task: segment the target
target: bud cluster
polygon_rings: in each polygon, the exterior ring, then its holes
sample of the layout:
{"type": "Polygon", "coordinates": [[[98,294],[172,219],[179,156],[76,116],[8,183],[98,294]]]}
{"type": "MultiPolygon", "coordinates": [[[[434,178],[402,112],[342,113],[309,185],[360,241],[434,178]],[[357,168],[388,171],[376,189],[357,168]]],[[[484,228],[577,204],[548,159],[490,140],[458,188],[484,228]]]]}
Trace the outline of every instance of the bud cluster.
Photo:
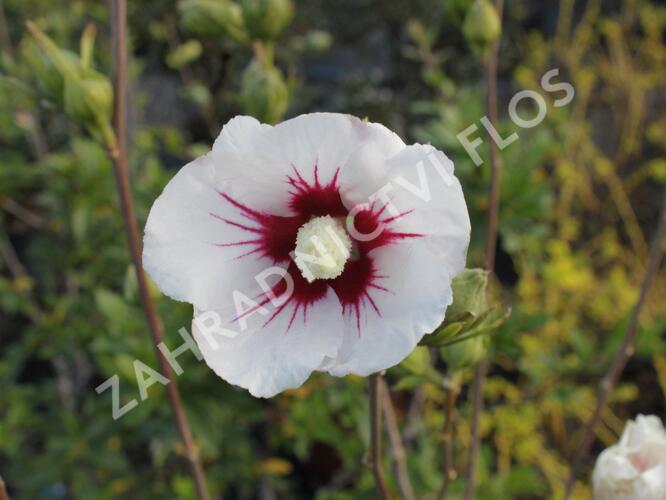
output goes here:
{"type": "MultiPolygon", "coordinates": [[[[274,123],[280,120],[286,112],[289,102],[289,87],[282,72],[274,63],[273,54],[275,41],[292,19],[294,8],[291,0],[183,0],[179,5],[185,29],[197,35],[212,37],[221,37],[226,36],[253,49],[254,55],[244,71],[241,80],[241,89],[238,101],[244,113],[249,114],[265,122],[274,123]]],[[[316,39],[315,42],[326,43],[316,39]]]]}
{"type": "Polygon", "coordinates": [[[114,139],[110,124],[113,111],[113,89],[108,77],[92,68],[92,56],[95,34],[94,28],[91,24],[85,29],[80,41],[81,49],[79,54],[59,48],[51,39],[32,22],[27,22],[27,26],[34,38],[35,44],[28,44],[24,51],[27,55],[28,63],[32,66],[39,81],[39,85],[47,97],[62,105],[69,117],[85,126],[95,135],[99,136],[107,146],[113,144],[114,139]]]}

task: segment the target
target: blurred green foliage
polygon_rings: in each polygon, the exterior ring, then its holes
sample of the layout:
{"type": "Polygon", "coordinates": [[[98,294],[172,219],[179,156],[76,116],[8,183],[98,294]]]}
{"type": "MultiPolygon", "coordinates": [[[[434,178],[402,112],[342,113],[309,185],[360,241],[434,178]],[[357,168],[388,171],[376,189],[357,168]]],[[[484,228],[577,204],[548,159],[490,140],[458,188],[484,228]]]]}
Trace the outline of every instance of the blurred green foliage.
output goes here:
{"type": "MultiPolygon", "coordinates": [[[[531,2],[506,2],[500,50],[500,135],[519,134],[519,140],[504,149],[496,296],[513,313],[494,336],[436,349],[423,347],[387,374],[408,457],[408,466],[418,497],[432,496],[442,484],[441,444],[447,376],[463,387],[455,416],[455,464],[460,474],[451,487],[452,496],[461,494],[469,433],[469,362],[485,350],[493,361],[486,389],[479,498],[558,498],[583,421],[591,414],[596,383],[620,342],[643,270],[666,173],[666,126],[664,106],[666,8],[646,0],[531,2]],[[518,129],[506,115],[510,95],[522,88],[541,92],[549,105],[546,121],[532,129],[518,129]],[[556,109],[538,82],[552,67],[560,70],[558,81],[571,81],[577,95],[570,105],[556,109]]],[[[29,19],[54,40],[66,61],[95,61],[99,74],[111,75],[109,13],[105,3],[92,1],[0,0],[0,473],[16,498],[193,498],[194,492],[162,387],[152,386],[148,399],[118,421],[112,420],[109,393],[98,396],[93,389],[112,374],[120,375],[122,404],[138,396],[132,363],[135,358],[156,366],[123,236],[110,162],[97,140],[63,114],[64,80],[24,27],[29,19]],[[88,22],[97,27],[98,43],[79,43],[88,22]]],[[[433,143],[453,159],[465,190],[474,230],[468,266],[483,265],[488,176],[486,144],[478,149],[486,163],[477,169],[455,136],[478,121],[485,114],[480,64],[465,37],[465,20],[473,2],[460,0],[296,2],[285,0],[176,0],[157,2],[129,2],[131,49],[130,163],[137,213],[143,222],[150,205],[177,168],[208,149],[223,122],[241,111],[272,122],[303,111],[327,110],[347,112],[385,123],[409,139],[433,143]]],[[[178,382],[213,493],[229,498],[290,498],[345,499],[372,498],[374,486],[370,472],[362,466],[369,439],[365,380],[316,375],[304,386],[266,402],[222,382],[189,353],[181,358],[185,371],[178,382]]],[[[597,429],[598,447],[613,443],[627,418],[639,412],[664,415],[666,387],[666,281],[661,273],[650,296],[640,331],[638,350],[597,429]]],[[[154,291],[170,348],[181,344],[177,329],[190,323],[191,309],[154,291]]],[[[591,498],[588,484],[577,484],[576,498],[591,498]]],[[[462,313],[460,329],[478,320],[462,313]]]]}

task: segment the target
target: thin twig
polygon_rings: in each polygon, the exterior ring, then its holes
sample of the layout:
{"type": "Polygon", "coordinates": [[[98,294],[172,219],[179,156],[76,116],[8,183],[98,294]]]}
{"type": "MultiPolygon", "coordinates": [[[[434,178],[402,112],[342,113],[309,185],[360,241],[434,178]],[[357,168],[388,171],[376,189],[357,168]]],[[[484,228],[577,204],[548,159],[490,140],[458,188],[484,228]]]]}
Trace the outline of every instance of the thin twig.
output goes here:
{"type": "Polygon", "coordinates": [[[0,255],[5,263],[12,277],[17,278],[24,277],[27,273],[25,268],[21,262],[9,238],[2,234],[0,234],[0,255]]]}
{"type": "MultiPolygon", "coordinates": [[[[484,406],[483,390],[488,367],[487,359],[482,359],[476,366],[472,394],[472,411],[471,434],[464,499],[469,500],[473,497],[476,490],[478,458],[480,443],[480,421],[484,406]]],[[[486,269],[490,272],[494,271],[499,207],[501,162],[498,145],[492,138],[489,143],[491,175],[489,193],[489,201],[486,248],[486,269]]],[[[497,64],[500,40],[498,39],[493,44],[484,65],[484,76],[486,92],[487,115],[491,125],[496,128],[497,120],[497,64]]],[[[503,0],[495,0],[495,5],[499,18],[502,19],[503,0]]]]}
{"type": "Polygon", "coordinates": [[[40,215],[24,207],[12,199],[6,196],[0,195],[0,207],[8,212],[27,225],[37,229],[44,229],[48,227],[48,222],[40,215]]]}
{"type": "Polygon", "coordinates": [[[408,446],[416,441],[420,431],[420,426],[419,422],[421,419],[425,398],[423,387],[417,387],[412,393],[411,400],[407,412],[406,424],[403,430],[403,441],[408,446]]]}
{"type": "MultiPolygon", "coordinates": [[[[19,257],[8,236],[0,234],[0,254],[8,269],[11,276],[15,279],[30,278],[26,269],[19,257]]],[[[25,312],[35,325],[40,324],[45,315],[34,300],[29,292],[28,297],[32,299],[25,304],[25,312]]]]}
{"type": "Polygon", "coordinates": [[[381,393],[380,384],[381,374],[374,374],[369,377],[370,392],[369,390],[370,406],[370,465],[375,481],[379,496],[384,500],[390,500],[391,496],[385,481],[381,463],[382,455],[381,447],[382,435],[381,407],[380,402],[381,393]]]}
{"type": "Polygon", "coordinates": [[[662,200],[662,206],[659,223],[651,247],[647,267],[641,285],[638,299],[633,309],[622,344],[615,356],[606,374],[601,381],[598,388],[596,404],[592,415],[585,428],[583,436],[573,457],[571,470],[566,485],[564,498],[566,500],[570,497],[575,481],[576,474],[581,463],[587,457],[594,438],[594,430],[603,409],[606,404],[614,386],[618,381],[628,361],[634,353],[640,314],[645,304],[648,293],[652,284],[658,273],[660,263],[664,253],[664,237],[666,233],[666,190],[662,200]]]}
{"type": "Polygon", "coordinates": [[[5,483],[1,476],[0,477],[0,500],[9,500],[9,497],[7,492],[5,483]]]}
{"type": "Polygon", "coordinates": [[[175,378],[168,362],[157,347],[164,339],[162,326],[149,293],[148,285],[142,265],[141,248],[132,197],[126,159],[125,139],[126,129],[125,113],[126,107],[126,67],[127,63],[126,46],[126,0],[115,0],[113,14],[115,37],[114,57],[115,67],[115,83],[114,125],[116,142],[109,150],[109,155],[112,159],[126,235],[137,278],[139,293],[155,349],[161,372],[169,381],[166,387],[167,393],[174,419],[188,459],[198,498],[202,500],[210,499],[205,477],[191,433],[175,378]]]}
{"type": "Polygon", "coordinates": [[[120,156],[125,157],[127,153],[126,144],[126,135],[127,131],[126,124],[127,102],[127,43],[126,0],[113,0],[112,21],[111,31],[112,35],[114,50],[114,128],[116,139],[116,146],[120,156]]]}
{"type": "Polygon", "coordinates": [[[11,39],[9,35],[8,25],[4,11],[3,0],[0,0],[0,49],[12,57],[14,52],[13,45],[11,39]]]}
{"type": "MultiPolygon", "coordinates": [[[[489,203],[487,229],[486,254],[486,267],[490,272],[494,270],[495,261],[500,192],[500,176],[502,166],[499,147],[497,143],[491,138],[489,145],[491,175],[489,193],[489,203]]],[[[497,69],[499,46],[499,38],[493,45],[484,65],[484,74],[488,120],[495,129],[498,121],[497,104],[497,69]]],[[[503,0],[496,0],[495,4],[498,15],[501,19],[503,8],[503,0]]]]}
{"type": "Polygon", "coordinates": [[[403,500],[414,500],[415,498],[407,467],[406,454],[391,398],[388,386],[384,378],[380,377],[380,394],[388,436],[391,445],[393,469],[403,500]]]}
{"type": "Polygon", "coordinates": [[[35,159],[39,161],[43,159],[49,151],[45,137],[45,133],[40,123],[39,118],[35,113],[29,113],[30,121],[30,127],[28,131],[28,138],[32,148],[35,159]]]}
{"type": "Polygon", "coordinates": [[[456,472],[453,462],[453,425],[455,405],[459,392],[459,386],[455,383],[445,388],[446,394],[446,408],[443,435],[443,484],[438,496],[438,500],[442,500],[446,497],[451,480],[455,479],[457,473],[456,472]]]}

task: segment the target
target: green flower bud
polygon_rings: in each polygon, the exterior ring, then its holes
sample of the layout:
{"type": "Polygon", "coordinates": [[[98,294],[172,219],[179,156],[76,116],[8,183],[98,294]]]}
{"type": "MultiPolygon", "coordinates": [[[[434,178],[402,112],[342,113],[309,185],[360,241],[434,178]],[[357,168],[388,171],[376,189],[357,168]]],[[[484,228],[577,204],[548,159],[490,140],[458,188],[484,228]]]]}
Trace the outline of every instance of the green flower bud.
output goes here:
{"type": "Polygon", "coordinates": [[[229,0],[186,0],[179,3],[179,8],[182,18],[182,23],[185,28],[196,35],[216,37],[224,35],[228,35],[240,43],[246,43],[250,40],[244,28],[243,15],[240,6],[229,0]]]}
{"type": "Polygon", "coordinates": [[[166,61],[168,66],[174,69],[178,69],[194,61],[200,57],[202,53],[202,44],[197,40],[192,39],[182,44],[172,51],[166,56],[166,61]]]}
{"type": "Polygon", "coordinates": [[[113,111],[113,89],[108,79],[103,75],[93,70],[88,70],[76,78],[66,77],[64,83],[64,104],[65,112],[73,119],[81,123],[98,125],[103,122],[107,122],[111,119],[113,111]]]}
{"type": "Polygon", "coordinates": [[[488,272],[482,269],[472,269],[466,268],[452,280],[453,302],[447,309],[447,318],[454,319],[461,317],[466,313],[470,313],[477,317],[488,308],[486,291],[488,283],[488,272]]]}
{"type": "Polygon", "coordinates": [[[288,107],[289,95],[289,90],[281,72],[274,65],[263,64],[255,58],[245,70],[242,76],[242,87],[239,99],[243,112],[253,116],[267,123],[276,123],[283,117],[288,107]]]}
{"type": "Polygon", "coordinates": [[[452,373],[456,372],[462,369],[475,366],[486,354],[487,336],[480,335],[466,340],[449,345],[440,349],[441,356],[446,362],[449,368],[452,373]]]}
{"type": "Polygon", "coordinates": [[[497,40],[501,34],[501,21],[495,8],[488,0],[475,0],[467,12],[464,22],[463,31],[466,38],[475,53],[482,56],[486,55],[493,42],[497,40]]]}
{"type": "MultiPolygon", "coordinates": [[[[94,35],[94,30],[87,28],[82,38],[82,58],[61,49],[33,23],[27,22],[28,27],[45,57],[59,75],[62,82],[62,102],[67,115],[86,126],[92,133],[97,134],[108,144],[114,141],[113,135],[110,129],[110,123],[113,111],[113,88],[107,77],[91,68],[92,60],[92,46],[94,35]]],[[[48,76],[51,80],[52,90],[56,90],[55,75],[51,72],[48,76]]],[[[48,63],[45,68],[49,68],[48,63]]]]}
{"type": "Polygon", "coordinates": [[[288,24],[293,15],[293,5],[290,0],[241,0],[241,4],[244,22],[246,28],[252,38],[268,41],[276,38],[288,24]]]}
{"type": "Polygon", "coordinates": [[[400,364],[402,368],[411,374],[418,375],[424,375],[427,371],[427,370],[432,368],[430,362],[430,355],[427,347],[417,346],[410,355],[405,358],[400,364]]]}

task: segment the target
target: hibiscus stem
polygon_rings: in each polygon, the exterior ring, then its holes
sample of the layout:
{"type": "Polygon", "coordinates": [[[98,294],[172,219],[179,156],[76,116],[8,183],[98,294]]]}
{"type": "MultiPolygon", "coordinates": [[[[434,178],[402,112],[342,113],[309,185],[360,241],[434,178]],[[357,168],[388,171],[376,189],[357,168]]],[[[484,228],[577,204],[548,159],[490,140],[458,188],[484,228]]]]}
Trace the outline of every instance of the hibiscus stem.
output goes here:
{"type": "Polygon", "coordinates": [[[377,489],[381,498],[387,500],[391,498],[383,473],[381,460],[382,456],[381,448],[382,434],[381,393],[381,374],[374,374],[369,377],[370,391],[369,390],[370,403],[370,427],[371,431],[370,438],[370,464],[375,481],[377,489]]]}
{"type": "Polygon", "coordinates": [[[441,500],[445,499],[447,494],[450,483],[456,476],[456,471],[453,462],[453,424],[455,409],[455,404],[460,391],[458,384],[454,381],[445,386],[446,398],[446,410],[444,423],[443,436],[443,484],[437,498],[441,500]]]}
{"type": "Polygon", "coordinates": [[[388,436],[391,445],[393,468],[397,483],[401,493],[401,497],[405,500],[414,500],[415,498],[407,467],[406,454],[395,412],[392,402],[388,385],[383,377],[380,377],[381,399],[388,436]]]}
{"type": "Polygon", "coordinates": [[[628,361],[634,353],[640,314],[645,304],[651,285],[658,273],[660,263],[664,253],[664,237],[666,233],[666,189],[663,195],[661,212],[658,227],[651,245],[647,267],[640,288],[639,296],[632,311],[622,344],[618,350],[606,374],[599,384],[596,402],[594,410],[584,429],[583,436],[573,456],[571,469],[566,483],[564,499],[567,500],[571,495],[575,481],[576,475],[580,465],[589,453],[594,437],[594,430],[602,412],[615,385],[618,381],[628,361]]]}
{"type": "Polygon", "coordinates": [[[202,500],[206,500],[210,498],[205,477],[192,436],[175,378],[168,362],[157,346],[164,342],[163,328],[150,295],[147,280],[142,266],[141,247],[132,197],[126,158],[125,136],[126,132],[126,71],[127,67],[126,22],[126,0],[113,0],[112,29],[114,36],[114,54],[115,72],[114,89],[115,93],[114,112],[114,123],[115,141],[108,145],[108,153],[113,163],[117,189],[119,196],[123,221],[129,248],[137,279],[140,297],[155,349],[161,373],[169,380],[166,389],[172,412],[190,467],[198,498],[202,500]]]}
{"type": "Polygon", "coordinates": [[[0,476],[0,500],[9,500],[9,497],[6,488],[4,480],[0,476]]]}
{"type": "MultiPolygon", "coordinates": [[[[474,497],[476,488],[478,459],[480,444],[480,421],[484,406],[483,390],[488,369],[488,359],[482,359],[476,366],[472,391],[472,409],[471,432],[464,499],[469,500],[474,497]]],[[[486,248],[486,269],[490,272],[494,272],[499,207],[500,189],[501,157],[497,143],[491,138],[489,145],[491,177],[489,191],[489,201],[486,248]]],[[[484,74],[486,97],[487,117],[492,127],[496,129],[497,119],[497,65],[500,39],[498,38],[493,44],[484,63],[484,74]]],[[[503,5],[503,0],[495,0],[495,7],[500,20],[502,19],[503,5]]]]}

